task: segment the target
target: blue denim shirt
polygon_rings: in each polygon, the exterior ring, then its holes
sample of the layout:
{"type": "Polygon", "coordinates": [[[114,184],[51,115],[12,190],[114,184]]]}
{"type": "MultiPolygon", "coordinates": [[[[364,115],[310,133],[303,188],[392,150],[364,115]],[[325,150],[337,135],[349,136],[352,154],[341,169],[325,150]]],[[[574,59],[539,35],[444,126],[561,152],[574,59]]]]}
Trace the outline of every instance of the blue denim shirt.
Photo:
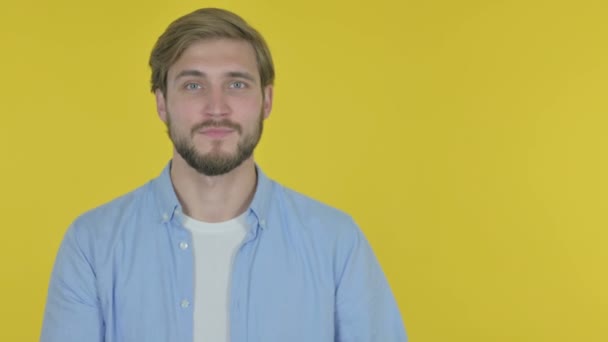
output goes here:
{"type": "MultiPolygon", "coordinates": [[[[365,237],[348,215],[288,189],[269,179],[259,170],[256,192],[247,213],[248,233],[236,255],[232,271],[229,313],[231,342],[311,342],[349,341],[405,342],[406,335],[399,311],[386,279],[365,237]]],[[[159,177],[130,193],[82,215],[68,229],[57,255],[50,282],[41,337],[42,342],[145,342],[189,342],[193,341],[194,267],[191,235],[181,224],[181,209],[170,179],[169,164],[159,177]]]]}

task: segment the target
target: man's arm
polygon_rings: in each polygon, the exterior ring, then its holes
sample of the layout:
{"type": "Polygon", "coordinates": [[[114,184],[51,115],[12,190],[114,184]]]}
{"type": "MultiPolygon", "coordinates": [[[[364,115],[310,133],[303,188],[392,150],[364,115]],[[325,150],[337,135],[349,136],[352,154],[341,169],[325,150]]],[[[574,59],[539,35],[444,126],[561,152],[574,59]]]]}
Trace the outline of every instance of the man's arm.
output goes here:
{"type": "Polygon", "coordinates": [[[100,342],[104,340],[103,328],[104,324],[99,304],[96,287],[95,273],[89,258],[83,250],[78,240],[78,230],[73,225],[66,234],[57,255],[49,287],[40,342],[71,342],[96,341],[100,342]]]}
{"type": "Polygon", "coordinates": [[[355,232],[343,237],[339,242],[337,271],[336,306],[335,318],[336,322],[335,342],[406,342],[407,339],[402,319],[388,283],[370,246],[360,229],[355,226],[355,232]]]}

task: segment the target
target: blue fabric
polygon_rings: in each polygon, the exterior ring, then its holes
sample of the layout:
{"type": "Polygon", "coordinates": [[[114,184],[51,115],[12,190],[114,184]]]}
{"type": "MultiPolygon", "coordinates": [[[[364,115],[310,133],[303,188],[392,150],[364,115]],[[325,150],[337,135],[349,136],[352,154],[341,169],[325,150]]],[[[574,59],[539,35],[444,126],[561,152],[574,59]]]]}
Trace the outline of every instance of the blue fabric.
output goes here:
{"type": "MultiPolygon", "coordinates": [[[[247,214],[249,231],[235,258],[230,288],[230,333],[232,342],[295,342],[352,341],[403,342],[407,340],[400,313],[385,277],[365,237],[348,215],[288,189],[269,179],[258,169],[258,181],[255,195],[247,214]]],[[[181,224],[181,208],[170,181],[169,164],[159,177],[130,193],[80,216],[68,230],[59,250],[51,277],[41,337],[41,342],[125,342],[191,342],[193,338],[194,280],[194,261],[190,234],[181,224]]]]}

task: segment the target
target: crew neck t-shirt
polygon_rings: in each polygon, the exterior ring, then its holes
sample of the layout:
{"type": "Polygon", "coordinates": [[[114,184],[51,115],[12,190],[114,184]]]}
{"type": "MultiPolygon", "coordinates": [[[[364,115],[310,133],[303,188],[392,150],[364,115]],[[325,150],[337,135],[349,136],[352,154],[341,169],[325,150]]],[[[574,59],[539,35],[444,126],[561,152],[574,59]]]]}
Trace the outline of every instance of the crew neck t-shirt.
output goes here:
{"type": "Polygon", "coordinates": [[[233,219],[217,223],[211,223],[199,221],[184,215],[183,220],[183,226],[192,233],[192,237],[194,260],[194,289],[194,342],[229,342],[229,293],[231,272],[234,257],[246,234],[247,230],[245,213],[233,219]]]}

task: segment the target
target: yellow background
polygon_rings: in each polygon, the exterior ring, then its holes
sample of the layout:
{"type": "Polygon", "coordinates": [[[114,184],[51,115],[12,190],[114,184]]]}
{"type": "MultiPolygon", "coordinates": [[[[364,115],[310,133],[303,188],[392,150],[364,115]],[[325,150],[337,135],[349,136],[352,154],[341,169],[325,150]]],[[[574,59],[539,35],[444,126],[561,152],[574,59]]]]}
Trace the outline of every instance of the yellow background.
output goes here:
{"type": "Polygon", "coordinates": [[[220,6],[238,12],[266,36],[277,64],[276,100],[256,160],[276,180],[353,214],[373,245],[398,300],[411,341],[608,341],[608,232],[607,132],[608,46],[608,4],[604,1],[510,1],[436,0],[418,1],[236,0],[230,1],[8,0],[0,4],[1,150],[0,341],[36,341],[39,335],[49,275],[63,233],[74,217],[155,177],[168,160],[171,148],[149,92],[148,54],[156,38],[173,19],[201,6],[220,6]]]}

